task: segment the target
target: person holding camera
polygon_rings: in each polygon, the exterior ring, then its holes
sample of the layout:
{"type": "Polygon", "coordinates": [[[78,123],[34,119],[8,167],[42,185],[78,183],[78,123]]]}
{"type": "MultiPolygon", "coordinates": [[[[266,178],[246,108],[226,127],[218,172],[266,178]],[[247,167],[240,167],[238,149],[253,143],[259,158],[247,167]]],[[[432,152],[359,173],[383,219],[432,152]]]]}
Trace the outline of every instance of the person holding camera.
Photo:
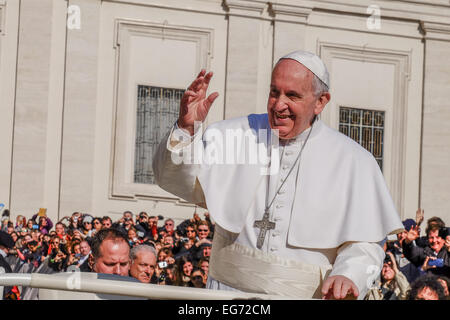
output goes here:
{"type": "Polygon", "coordinates": [[[184,230],[185,232],[180,238],[176,246],[173,250],[173,251],[175,255],[175,259],[177,259],[183,256],[189,256],[191,257],[193,253],[193,248],[194,244],[198,241],[196,228],[195,224],[190,222],[184,230]]]}
{"type": "Polygon", "coordinates": [[[55,271],[59,272],[63,271],[67,268],[69,260],[70,255],[65,246],[60,245],[59,242],[59,238],[52,238],[52,251],[50,257],[49,263],[49,267],[55,271]]]}
{"type": "Polygon", "coordinates": [[[369,291],[366,297],[366,300],[404,300],[407,298],[408,292],[410,288],[409,283],[407,279],[403,273],[399,270],[394,256],[391,251],[386,251],[386,255],[381,272],[380,276],[380,280],[377,285],[372,287],[369,291]]]}
{"type": "Polygon", "coordinates": [[[151,238],[152,238],[151,234],[148,233],[150,233],[149,224],[149,220],[148,215],[146,212],[142,211],[143,212],[140,212],[137,220],[135,226],[136,230],[141,232],[144,233],[144,237],[151,238]]]}
{"type": "Polygon", "coordinates": [[[55,231],[57,236],[61,241],[63,243],[67,243],[69,239],[69,237],[67,233],[66,232],[66,227],[61,221],[55,224],[55,231]]]}
{"type": "Polygon", "coordinates": [[[67,263],[67,267],[73,265],[78,266],[80,258],[82,257],[81,250],[80,242],[76,241],[72,243],[70,252],[69,253],[67,263]]]}
{"type": "Polygon", "coordinates": [[[138,230],[133,227],[129,228],[127,234],[129,244],[132,249],[134,246],[142,244],[143,242],[142,238],[138,236],[138,230]]]}
{"type": "Polygon", "coordinates": [[[446,276],[450,275],[450,254],[445,244],[445,240],[448,235],[448,228],[440,228],[437,226],[433,226],[427,231],[428,242],[428,246],[424,248],[414,245],[413,241],[419,237],[418,228],[412,228],[408,233],[403,243],[403,251],[406,258],[417,267],[420,268],[421,273],[431,273],[437,275],[442,275],[446,276]]]}
{"type": "Polygon", "coordinates": [[[112,224],[112,228],[119,230],[125,234],[127,234],[130,229],[133,228],[134,228],[134,224],[133,215],[131,211],[125,211],[123,214],[122,218],[121,218],[116,222],[112,224]]]}

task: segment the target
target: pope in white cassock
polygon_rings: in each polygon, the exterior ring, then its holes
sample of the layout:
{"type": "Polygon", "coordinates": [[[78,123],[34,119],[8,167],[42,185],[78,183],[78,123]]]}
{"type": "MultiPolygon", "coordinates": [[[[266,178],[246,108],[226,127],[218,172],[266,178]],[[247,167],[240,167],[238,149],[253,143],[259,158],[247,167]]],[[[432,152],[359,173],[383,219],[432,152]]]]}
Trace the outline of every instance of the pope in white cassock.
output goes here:
{"type": "Polygon", "coordinates": [[[202,70],[181,99],[179,119],[160,144],[152,162],[156,181],[160,187],[188,201],[206,207],[216,223],[207,287],[213,289],[275,294],[302,299],[315,298],[335,299],[356,298],[362,299],[383,265],[384,253],[381,244],[387,235],[402,232],[403,226],[397,213],[381,172],[373,156],[353,140],[327,126],[317,118],[330,99],[328,70],[319,57],[308,52],[296,51],[281,58],[273,69],[266,114],[256,115],[221,121],[210,125],[204,133],[194,123],[204,121],[218,93],[206,94],[213,73],[202,70]],[[260,160],[249,161],[256,152],[260,160]],[[240,133],[240,143],[233,143],[240,133]],[[261,154],[271,161],[262,161],[261,154]]]}

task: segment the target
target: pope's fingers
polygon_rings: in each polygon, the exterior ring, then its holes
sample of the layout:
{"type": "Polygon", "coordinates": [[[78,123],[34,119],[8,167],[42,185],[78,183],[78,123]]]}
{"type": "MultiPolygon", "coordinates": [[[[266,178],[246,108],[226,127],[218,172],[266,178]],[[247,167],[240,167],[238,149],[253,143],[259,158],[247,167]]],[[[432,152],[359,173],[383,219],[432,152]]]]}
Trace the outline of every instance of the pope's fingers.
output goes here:
{"type": "Polygon", "coordinates": [[[210,81],[213,76],[213,72],[209,72],[205,75],[204,80],[204,82],[208,85],[210,81]]]}
{"type": "Polygon", "coordinates": [[[213,92],[215,93],[210,94],[207,99],[206,102],[207,100],[207,107],[210,108],[210,107],[215,100],[219,95],[217,92],[213,92]]]}
{"type": "Polygon", "coordinates": [[[193,92],[195,91],[190,90],[186,90],[183,95],[182,99],[187,99],[185,98],[193,97],[197,96],[197,93],[193,92]]]}
{"type": "Polygon", "coordinates": [[[342,299],[346,297],[352,290],[353,292],[353,287],[350,281],[344,281],[342,287],[340,297],[342,299]]]}
{"type": "Polygon", "coordinates": [[[324,282],[322,286],[322,290],[321,291],[323,295],[327,295],[327,293],[328,293],[331,286],[333,282],[332,283],[332,279],[328,278],[324,281],[324,282]]]}
{"type": "Polygon", "coordinates": [[[199,80],[199,78],[197,78],[188,86],[186,91],[193,91],[195,87],[196,87],[199,80]]]}
{"type": "Polygon", "coordinates": [[[333,284],[333,294],[336,300],[337,299],[341,299],[341,295],[343,282],[341,278],[339,277],[337,278],[336,278],[333,284]]]}
{"type": "Polygon", "coordinates": [[[352,287],[353,295],[356,297],[360,296],[359,295],[359,291],[356,285],[352,282],[351,289],[352,287]]]}
{"type": "Polygon", "coordinates": [[[205,76],[203,75],[207,72],[206,71],[205,69],[201,69],[198,75],[197,74],[197,78],[202,77],[200,76],[205,76]]]}
{"type": "Polygon", "coordinates": [[[359,293],[359,291],[355,284],[350,280],[344,280],[342,287],[341,294],[340,298],[343,299],[347,297],[348,295],[353,294],[354,297],[358,297],[359,293]]]}
{"type": "Polygon", "coordinates": [[[205,81],[205,77],[203,76],[201,76],[193,81],[192,83],[188,88],[188,90],[194,91],[196,92],[202,89],[205,81]]]}

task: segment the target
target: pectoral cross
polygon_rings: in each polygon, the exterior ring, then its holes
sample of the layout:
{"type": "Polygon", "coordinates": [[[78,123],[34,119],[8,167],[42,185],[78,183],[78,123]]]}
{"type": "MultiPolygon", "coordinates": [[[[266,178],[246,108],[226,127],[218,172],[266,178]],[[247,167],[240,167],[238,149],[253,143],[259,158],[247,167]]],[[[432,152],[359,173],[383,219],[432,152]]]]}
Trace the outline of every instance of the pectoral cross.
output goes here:
{"type": "Polygon", "coordinates": [[[257,248],[260,249],[262,248],[266,235],[267,231],[270,230],[275,229],[275,227],[276,223],[269,220],[269,210],[270,209],[266,208],[264,214],[263,219],[254,222],[254,227],[259,228],[260,230],[257,240],[257,248]]]}

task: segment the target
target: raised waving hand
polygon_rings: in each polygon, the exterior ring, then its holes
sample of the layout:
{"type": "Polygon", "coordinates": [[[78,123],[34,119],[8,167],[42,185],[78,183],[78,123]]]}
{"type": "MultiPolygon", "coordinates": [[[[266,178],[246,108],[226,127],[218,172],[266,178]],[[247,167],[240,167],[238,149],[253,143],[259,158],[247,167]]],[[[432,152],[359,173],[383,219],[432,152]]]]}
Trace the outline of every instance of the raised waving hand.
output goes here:
{"type": "Polygon", "coordinates": [[[203,122],[205,120],[210,108],[212,104],[219,94],[215,91],[207,97],[206,96],[210,81],[214,73],[210,72],[206,73],[206,70],[202,69],[198,75],[185,92],[180,103],[180,111],[178,121],[177,123],[179,127],[188,131],[192,136],[194,133],[194,123],[197,121],[203,122]]]}

